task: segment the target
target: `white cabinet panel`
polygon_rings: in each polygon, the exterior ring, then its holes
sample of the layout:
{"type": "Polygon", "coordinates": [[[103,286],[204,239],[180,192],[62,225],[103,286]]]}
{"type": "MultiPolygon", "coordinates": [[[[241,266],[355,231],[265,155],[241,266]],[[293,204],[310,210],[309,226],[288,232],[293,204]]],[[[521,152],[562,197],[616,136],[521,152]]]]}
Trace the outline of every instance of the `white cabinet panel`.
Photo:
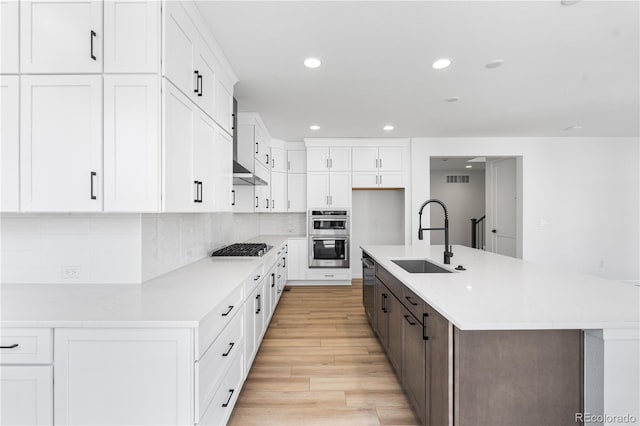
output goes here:
{"type": "Polygon", "coordinates": [[[204,110],[210,117],[214,118],[216,107],[215,103],[216,89],[216,80],[217,76],[215,70],[216,65],[214,64],[215,60],[208,50],[202,46],[202,42],[200,39],[200,48],[196,51],[195,69],[198,74],[197,90],[193,93],[198,106],[204,110]]]}
{"type": "Polygon", "coordinates": [[[160,50],[160,1],[154,0],[145,1],[139,0],[134,1],[104,0],[104,73],[154,73],[158,71],[160,50]]]}
{"type": "Polygon", "coordinates": [[[0,74],[15,74],[19,73],[19,2],[14,0],[4,0],[0,2],[0,74]]]}
{"type": "Polygon", "coordinates": [[[0,212],[19,212],[19,164],[20,160],[19,155],[20,148],[19,143],[20,126],[19,117],[19,101],[20,81],[18,76],[0,76],[0,167],[0,212]]]}
{"type": "Polygon", "coordinates": [[[271,168],[272,172],[287,172],[287,161],[286,152],[283,148],[271,147],[271,168]]]}
{"type": "Polygon", "coordinates": [[[263,334],[265,330],[265,319],[264,298],[266,277],[260,277],[260,282],[248,297],[245,303],[245,367],[245,371],[249,371],[261,342],[263,334]]]}
{"type": "Polygon", "coordinates": [[[113,425],[150,424],[193,424],[194,355],[192,329],[148,329],[57,329],[55,336],[54,408],[55,424],[82,424],[86,425],[107,424],[113,425]]]}
{"type": "Polygon", "coordinates": [[[194,179],[194,159],[193,155],[195,142],[194,124],[198,108],[183,94],[170,83],[163,79],[163,121],[164,125],[163,142],[163,210],[169,212],[185,212],[194,211],[195,190],[194,179]]]}
{"type": "Polygon", "coordinates": [[[270,185],[261,185],[255,187],[256,205],[255,212],[271,212],[271,190],[270,185]]]}
{"type": "Polygon", "coordinates": [[[311,147],[306,149],[307,167],[307,171],[327,171],[329,168],[329,148],[323,148],[311,147]]]}
{"type": "Polygon", "coordinates": [[[231,366],[228,370],[211,402],[203,415],[199,420],[198,426],[217,426],[226,424],[233,410],[233,408],[239,396],[243,384],[244,370],[243,368],[244,358],[241,353],[235,359],[231,366]]]}
{"type": "Polygon", "coordinates": [[[215,111],[215,119],[225,131],[232,135],[233,131],[234,122],[233,111],[233,86],[223,81],[219,75],[216,80],[215,102],[216,106],[215,111]]]}
{"type": "Polygon", "coordinates": [[[353,172],[352,179],[353,177],[352,186],[354,188],[373,188],[378,187],[379,177],[376,171],[371,172],[353,172]]]}
{"type": "MultiPolygon", "coordinates": [[[[377,172],[378,166],[378,147],[353,147],[353,172],[377,172]]],[[[355,175],[354,177],[354,186],[355,184],[355,175]]]]}
{"type": "Polygon", "coordinates": [[[233,212],[238,213],[252,213],[255,211],[257,200],[255,197],[255,187],[247,185],[234,185],[233,188],[232,198],[232,202],[233,212]]]}
{"type": "Polygon", "coordinates": [[[103,43],[102,21],[103,1],[48,1],[36,0],[32,1],[22,0],[20,4],[20,52],[21,72],[26,73],[101,73],[103,61],[102,49],[103,43]]]}
{"type": "Polygon", "coordinates": [[[330,177],[330,208],[351,208],[351,174],[348,172],[331,172],[330,177]]]}
{"type": "Polygon", "coordinates": [[[158,211],[160,202],[160,142],[159,138],[160,100],[159,77],[151,75],[104,75],[104,177],[105,211],[121,212],[125,211],[150,212],[158,211]]]}
{"type": "Polygon", "coordinates": [[[351,148],[341,148],[331,147],[330,150],[330,167],[332,172],[337,171],[351,171],[351,148]]]}
{"type": "Polygon", "coordinates": [[[402,147],[379,147],[379,168],[380,172],[386,172],[390,171],[405,172],[405,158],[406,148],[402,147]]]}
{"type": "Polygon", "coordinates": [[[302,239],[288,239],[288,256],[287,260],[288,274],[288,280],[306,280],[306,273],[308,265],[308,242],[306,238],[302,239]]]}
{"type": "Polygon", "coordinates": [[[21,207],[23,211],[102,211],[102,76],[70,76],[22,76],[21,135],[21,207]]]}
{"type": "Polygon", "coordinates": [[[268,169],[272,168],[271,167],[270,156],[270,141],[267,136],[262,130],[259,126],[255,126],[255,149],[256,147],[255,156],[256,164],[259,164],[268,169]]]}
{"type": "Polygon", "coordinates": [[[385,173],[381,173],[378,178],[379,188],[405,188],[404,176],[405,176],[404,172],[387,172],[385,173]]]}
{"type": "Polygon", "coordinates": [[[287,157],[288,163],[287,168],[288,172],[293,173],[306,173],[307,169],[306,156],[306,150],[287,150],[287,157]]]}
{"type": "Polygon", "coordinates": [[[5,327],[0,330],[0,346],[4,347],[0,352],[2,364],[49,364],[52,360],[52,329],[48,328],[19,328],[5,327]]]}
{"type": "Polygon", "coordinates": [[[181,3],[177,1],[166,1],[164,5],[163,15],[164,19],[164,28],[163,41],[164,45],[163,66],[163,74],[178,88],[191,96],[197,89],[197,77],[195,73],[196,67],[196,58],[197,44],[199,35],[195,33],[195,30],[188,16],[181,3]]]}
{"type": "Polygon", "coordinates": [[[329,207],[329,172],[309,172],[307,175],[307,209],[320,208],[329,207]]]}
{"type": "Polygon", "coordinates": [[[270,184],[271,190],[271,212],[287,212],[287,174],[283,172],[277,172],[273,171],[271,174],[271,180],[270,184]]]}
{"type": "Polygon", "coordinates": [[[307,198],[307,175],[300,173],[288,173],[287,180],[288,212],[306,212],[307,198]]]}
{"type": "Polygon", "coordinates": [[[53,425],[53,385],[52,366],[0,366],[0,425],[53,425]]]}
{"type": "Polygon", "coordinates": [[[193,154],[194,162],[194,181],[198,181],[199,188],[197,188],[196,201],[194,207],[197,211],[210,212],[215,211],[215,184],[217,179],[215,167],[216,161],[216,126],[212,119],[197,108],[196,115],[196,137],[193,154]]]}
{"type": "Polygon", "coordinates": [[[233,177],[232,172],[233,150],[233,139],[224,131],[218,127],[216,128],[215,151],[215,194],[215,210],[227,212],[233,211],[232,201],[233,203],[233,177]]]}

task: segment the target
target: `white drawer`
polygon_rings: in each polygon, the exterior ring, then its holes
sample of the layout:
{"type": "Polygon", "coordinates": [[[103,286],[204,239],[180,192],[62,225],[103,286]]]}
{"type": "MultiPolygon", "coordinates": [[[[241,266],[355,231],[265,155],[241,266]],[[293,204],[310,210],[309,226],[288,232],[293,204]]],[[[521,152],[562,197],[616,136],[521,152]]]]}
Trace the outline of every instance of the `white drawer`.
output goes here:
{"type": "Polygon", "coordinates": [[[2,328],[0,331],[0,364],[50,364],[52,361],[52,329],[48,328],[2,328]]]}
{"type": "Polygon", "coordinates": [[[226,326],[238,311],[242,311],[242,306],[244,299],[244,286],[239,286],[222,302],[217,305],[214,309],[205,319],[201,321],[198,330],[198,339],[196,359],[200,359],[219,334],[226,326]]]}
{"type": "Polygon", "coordinates": [[[250,295],[259,284],[265,276],[265,266],[269,266],[275,261],[275,257],[270,263],[265,261],[265,264],[255,270],[252,274],[250,278],[245,281],[245,293],[247,296],[250,295]]]}
{"type": "Polygon", "coordinates": [[[197,400],[199,404],[197,410],[199,415],[203,414],[211,399],[220,384],[220,380],[224,374],[230,367],[239,353],[244,351],[244,313],[241,309],[235,316],[210,347],[196,364],[196,371],[198,395],[197,400]]]}
{"type": "Polygon", "coordinates": [[[243,353],[239,353],[224,377],[211,402],[197,424],[199,425],[212,425],[217,426],[226,424],[232,412],[240,392],[243,381],[242,367],[244,363],[243,353]]]}

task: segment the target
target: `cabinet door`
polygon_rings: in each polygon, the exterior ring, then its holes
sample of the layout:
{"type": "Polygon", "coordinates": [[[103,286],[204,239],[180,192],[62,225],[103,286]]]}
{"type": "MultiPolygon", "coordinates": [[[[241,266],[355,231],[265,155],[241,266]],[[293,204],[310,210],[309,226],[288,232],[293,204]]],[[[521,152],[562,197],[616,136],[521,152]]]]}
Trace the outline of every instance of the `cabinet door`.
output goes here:
{"type": "Polygon", "coordinates": [[[271,188],[271,212],[286,212],[288,207],[287,192],[287,174],[284,172],[271,172],[271,180],[270,184],[271,188]]]}
{"type": "Polygon", "coordinates": [[[202,39],[200,37],[198,47],[196,52],[195,69],[198,73],[197,89],[192,93],[199,107],[203,109],[206,114],[213,118],[215,117],[215,112],[216,80],[217,80],[215,60],[212,54],[210,54],[202,39]]]}
{"type": "Polygon", "coordinates": [[[307,174],[307,209],[322,208],[329,207],[329,172],[311,172],[307,174]]]}
{"type": "Polygon", "coordinates": [[[15,74],[19,73],[19,2],[14,0],[2,0],[0,3],[0,74],[15,74]]]}
{"type": "Polygon", "coordinates": [[[381,172],[378,177],[378,186],[382,188],[405,188],[404,176],[404,172],[381,172]]]}
{"type": "Polygon", "coordinates": [[[179,89],[190,96],[195,95],[197,88],[196,64],[195,64],[198,36],[181,2],[175,1],[166,1],[164,5],[163,13],[164,21],[163,46],[164,46],[162,66],[164,75],[179,89]]]}
{"type": "Polygon", "coordinates": [[[143,1],[126,1],[104,0],[104,73],[156,73],[159,67],[160,41],[160,2],[155,0],[143,1]]]}
{"type": "Polygon", "coordinates": [[[378,166],[378,147],[354,147],[352,150],[353,159],[352,166],[354,172],[377,172],[378,166]]]}
{"type": "Polygon", "coordinates": [[[193,424],[193,404],[194,372],[193,333],[191,329],[63,329],[56,329],[54,351],[55,366],[54,379],[54,410],[55,424],[111,425],[154,424],[193,424]]]}
{"type": "Polygon", "coordinates": [[[227,212],[233,211],[232,205],[234,193],[232,193],[233,187],[232,162],[233,160],[233,140],[225,131],[218,127],[216,127],[215,151],[216,157],[215,173],[216,177],[215,182],[215,210],[227,212]]]}
{"type": "Polygon", "coordinates": [[[0,76],[0,160],[1,164],[0,177],[0,212],[19,212],[19,182],[20,173],[19,169],[20,159],[19,152],[20,148],[19,137],[20,130],[19,113],[19,99],[20,81],[18,76],[0,76]]]}
{"type": "Polygon", "coordinates": [[[193,155],[195,140],[194,124],[197,116],[197,107],[183,94],[177,88],[163,78],[163,121],[164,125],[163,144],[163,210],[167,212],[186,212],[195,211],[196,187],[194,183],[194,159],[193,155]]]}
{"type": "Polygon", "coordinates": [[[394,171],[405,172],[405,148],[401,147],[380,147],[379,150],[379,164],[378,164],[380,172],[385,172],[394,171]]]}
{"type": "Polygon", "coordinates": [[[287,199],[288,197],[287,208],[287,212],[306,212],[307,200],[307,175],[298,173],[289,173],[287,176],[287,199]]]}
{"type": "Polygon", "coordinates": [[[379,183],[379,177],[376,171],[372,172],[353,172],[352,177],[352,188],[375,188],[379,186],[378,181],[379,183]]]}
{"type": "Polygon", "coordinates": [[[244,370],[246,375],[250,370],[257,349],[256,345],[255,330],[255,319],[257,308],[257,299],[258,289],[256,288],[247,298],[244,304],[245,326],[245,347],[244,345],[245,354],[244,358],[245,362],[245,366],[244,370]]]}
{"type": "Polygon", "coordinates": [[[0,366],[0,424],[5,425],[53,425],[53,383],[52,366],[0,366]]]}
{"type": "Polygon", "coordinates": [[[255,126],[255,140],[256,148],[255,159],[257,164],[259,164],[269,170],[271,169],[270,152],[270,141],[268,137],[261,127],[255,126]]]}
{"type": "Polygon", "coordinates": [[[224,130],[230,134],[232,134],[234,129],[233,106],[233,85],[223,80],[219,76],[216,80],[215,103],[216,107],[215,116],[216,120],[224,130]]]}
{"type": "Polygon", "coordinates": [[[151,75],[104,75],[104,195],[105,199],[104,210],[118,212],[132,211],[137,212],[154,212],[159,210],[160,198],[160,141],[159,137],[160,101],[159,77],[151,75]]]}
{"type": "Polygon", "coordinates": [[[102,49],[103,39],[102,25],[103,21],[102,13],[103,5],[102,1],[45,1],[39,0],[29,1],[25,0],[20,2],[21,7],[20,12],[20,49],[21,69],[22,73],[101,73],[103,61],[102,49]]]}
{"type": "Polygon", "coordinates": [[[256,205],[255,212],[271,212],[271,198],[270,185],[261,185],[255,187],[256,205]]]}
{"type": "Polygon", "coordinates": [[[102,211],[102,76],[75,76],[22,76],[21,135],[21,207],[23,211],[102,211]]]}
{"type": "Polygon", "coordinates": [[[327,171],[329,168],[329,148],[321,148],[313,147],[306,150],[306,157],[307,171],[327,171]]]}
{"type": "Polygon", "coordinates": [[[330,206],[333,208],[351,208],[351,174],[348,172],[331,172],[330,177],[330,206]]]}
{"type": "Polygon", "coordinates": [[[403,337],[403,321],[405,321],[402,311],[402,305],[396,297],[390,294],[387,300],[388,330],[388,357],[397,375],[401,377],[402,371],[403,337]]]}
{"type": "Polygon", "coordinates": [[[337,171],[351,171],[351,148],[340,148],[332,147],[330,150],[330,168],[332,172],[337,171]]]}
{"type": "Polygon", "coordinates": [[[420,423],[428,425],[427,401],[429,396],[427,393],[429,389],[426,385],[429,381],[427,366],[430,365],[430,353],[427,349],[428,341],[423,340],[423,326],[407,309],[402,307],[404,345],[402,363],[402,384],[418,416],[420,423]]]}
{"type": "Polygon", "coordinates": [[[253,213],[255,210],[256,201],[255,194],[255,187],[247,185],[234,185],[232,192],[232,204],[233,212],[238,213],[253,213]]]}
{"type": "Polygon", "coordinates": [[[308,263],[308,242],[306,238],[301,239],[288,239],[288,246],[287,263],[288,273],[287,280],[306,280],[306,271],[308,263]]]}
{"type": "Polygon", "coordinates": [[[287,158],[288,162],[287,167],[287,171],[290,173],[306,173],[307,169],[306,156],[306,150],[287,150],[287,158]]]}
{"type": "Polygon", "coordinates": [[[393,297],[381,281],[376,276],[375,295],[375,300],[376,312],[374,316],[374,321],[375,325],[374,329],[378,336],[381,344],[386,351],[388,347],[388,317],[387,312],[388,310],[389,298],[393,297]]]}
{"type": "Polygon", "coordinates": [[[287,161],[286,152],[283,148],[271,147],[271,170],[277,172],[287,172],[287,161]]]}
{"type": "Polygon", "coordinates": [[[217,162],[215,158],[219,155],[216,151],[216,126],[212,119],[199,109],[196,110],[196,136],[193,156],[194,166],[194,181],[199,181],[199,187],[195,199],[199,201],[194,203],[196,211],[211,212],[215,210],[215,186],[217,179],[215,167],[217,162]]]}

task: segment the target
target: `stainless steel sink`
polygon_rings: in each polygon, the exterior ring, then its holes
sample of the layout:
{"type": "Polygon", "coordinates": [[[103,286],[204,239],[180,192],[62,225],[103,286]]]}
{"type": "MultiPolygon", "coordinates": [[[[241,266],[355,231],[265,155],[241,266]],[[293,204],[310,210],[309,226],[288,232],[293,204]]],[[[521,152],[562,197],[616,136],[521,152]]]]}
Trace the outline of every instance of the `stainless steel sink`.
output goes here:
{"type": "Polygon", "coordinates": [[[443,268],[424,259],[391,259],[391,261],[405,270],[410,273],[452,273],[452,271],[443,268]]]}

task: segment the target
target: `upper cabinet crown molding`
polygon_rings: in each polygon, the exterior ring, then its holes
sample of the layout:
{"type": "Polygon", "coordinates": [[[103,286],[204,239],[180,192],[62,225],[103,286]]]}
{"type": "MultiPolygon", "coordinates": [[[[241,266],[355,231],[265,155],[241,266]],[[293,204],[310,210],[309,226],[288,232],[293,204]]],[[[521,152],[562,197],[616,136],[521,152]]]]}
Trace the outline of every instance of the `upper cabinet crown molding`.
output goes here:
{"type": "Polygon", "coordinates": [[[304,138],[304,143],[306,147],[371,147],[394,146],[403,146],[410,147],[410,138],[304,138]]]}

